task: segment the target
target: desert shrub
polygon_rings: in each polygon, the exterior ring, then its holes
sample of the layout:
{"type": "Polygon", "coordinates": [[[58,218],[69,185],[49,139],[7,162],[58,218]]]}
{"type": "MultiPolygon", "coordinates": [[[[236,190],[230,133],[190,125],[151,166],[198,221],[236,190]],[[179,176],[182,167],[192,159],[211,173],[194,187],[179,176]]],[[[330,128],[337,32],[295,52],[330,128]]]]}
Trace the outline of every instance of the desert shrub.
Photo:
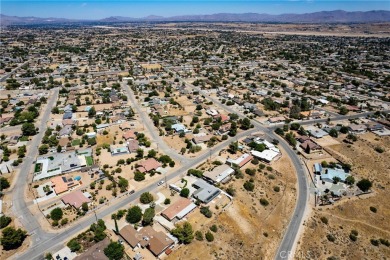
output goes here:
{"type": "Polygon", "coordinates": [[[211,231],[216,232],[218,231],[218,228],[215,224],[211,226],[210,229],[211,231]]]}
{"type": "Polygon", "coordinates": [[[264,198],[261,198],[260,200],[260,204],[263,206],[268,206],[269,204],[268,200],[264,198]]]}
{"type": "Polygon", "coordinates": [[[327,237],[328,241],[333,242],[336,240],[335,236],[331,234],[328,234],[327,237]]]}
{"type": "Polygon", "coordinates": [[[328,219],[325,217],[321,217],[320,219],[322,222],[323,223],[327,225],[328,223],[328,219]]]}
{"type": "Polygon", "coordinates": [[[207,241],[210,242],[214,241],[214,235],[210,232],[208,231],[205,236],[207,241]]]}
{"type": "Polygon", "coordinates": [[[280,191],[280,187],[278,186],[274,186],[273,189],[275,192],[279,192],[280,191]]]}
{"type": "Polygon", "coordinates": [[[377,212],[377,208],[372,206],[370,206],[370,211],[373,211],[371,212],[376,213],[377,212]]]}
{"type": "Polygon", "coordinates": [[[375,239],[371,239],[370,241],[372,245],[377,246],[379,246],[380,243],[379,240],[375,239]]]}
{"type": "Polygon", "coordinates": [[[201,231],[197,231],[196,230],[195,235],[196,240],[201,241],[203,241],[203,235],[201,231]]]}

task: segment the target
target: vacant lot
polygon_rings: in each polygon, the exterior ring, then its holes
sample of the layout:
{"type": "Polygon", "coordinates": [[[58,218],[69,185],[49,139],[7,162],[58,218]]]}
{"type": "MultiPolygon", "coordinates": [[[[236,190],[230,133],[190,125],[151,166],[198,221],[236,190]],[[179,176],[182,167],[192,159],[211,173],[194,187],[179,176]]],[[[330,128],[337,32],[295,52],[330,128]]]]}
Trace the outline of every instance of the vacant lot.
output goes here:
{"type": "MultiPolygon", "coordinates": [[[[234,179],[227,184],[223,185],[225,188],[231,186],[235,189],[236,193],[232,204],[224,211],[217,216],[208,219],[202,215],[192,214],[188,219],[193,225],[195,231],[200,230],[204,235],[213,224],[217,225],[218,231],[214,234],[215,240],[210,243],[205,241],[200,241],[194,240],[190,245],[184,246],[173,252],[169,259],[272,259],[278,246],[291,215],[295,202],[295,196],[296,192],[295,188],[296,180],[294,171],[291,170],[292,166],[288,158],[283,157],[272,165],[273,169],[268,169],[257,170],[254,176],[250,176],[244,172],[246,168],[259,169],[259,165],[254,165],[249,163],[242,169],[244,177],[243,179],[234,179]],[[255,188],[253,192],[247,191],[243,188],[243,184],[251,178],[253,178],[255,188]],[[268,207],[260,205],[260,198],[266,199],[269,203],[268,207]],[[275,192],[275,186],[279,187],[279,191],[275,192]]],[[[210,209],[215,212],[215,205],[211,203],[210,209]]]]}
{"type": "Polygon", "coordinates": [[[390,141],[390,137],[377,137],[371,133],[362,135],[358,136],[358,141],[350,145],[345,143],[337,145],[330,146],[331,149],[350,159],[353,165],[352,172],[357,179],[362,178],[368,178],[374,182],[373,187],[374,193],[370,196],[344,200],[331,207],[321,208],[314,209],[314,215],[306,222],[306,230],[300,242],[300,247],[295,257],[301,259],[310,252],[311,259],[325,259],[333,255],[339,259],[388,259],[390,256],[390,248],[384,245],[380,244],[376,246],[371,243],[372,238],[373,240],[385,239],[390,240],[390,208],[388,190],[390,187],[389,164],[390,152],[389,154],[390,141]],[[352,229],[358,232],[357,240],[354,243],[349,236],[352,229]],[[384,148],[385,152],[379,153],[374,150],[378,146],[384,148]],[[325,225],[320,219],[326,217],[329,225],[325,225]],[[327,236],[334,236],[334,242],[328,240],[327,236]]]}

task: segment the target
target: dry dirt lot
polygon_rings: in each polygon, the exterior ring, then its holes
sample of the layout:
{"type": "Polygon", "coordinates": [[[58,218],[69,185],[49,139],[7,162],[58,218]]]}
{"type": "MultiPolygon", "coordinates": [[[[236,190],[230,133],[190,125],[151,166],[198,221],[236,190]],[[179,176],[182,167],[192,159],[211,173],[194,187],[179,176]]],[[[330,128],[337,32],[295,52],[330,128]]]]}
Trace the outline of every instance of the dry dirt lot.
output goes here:
{"type": "MultiPolygon", "coordinates": [[[[303,259],[310,251],[311,259],[324,259],[331,256],[339,257],[337,259],[388,259],[390,256],[390,248],[384,245],[375,246],[371,244],[371,239],[385,239],[390,240],[390,208],[388,190],[390,187],[389,162],[390,154],[389,150],[390,144],[390,137],[376,137],[372,132],[358,136],[358,141],[351,145],[342,142],[338,145],[334,145],[329,147],[343,156],[349,158],[352,163],[352,171],[356,179],[363,178],[367,178],[373,181],[373,188],[374,192],[371,196],[342,200],[333,206],[315,209],[313,215],[305,224],[306,229],[300,241],[300,247],[297,251],[295,259],[303,259]],[[356,242],[351,241],[349,237],[351,230],[358,230],[358,237],[356,242]],[[385,149],[385,153],[378,153],[373,149],[378,146],[385,149]],[[329,241],[326,236],[331,233],[335,238],[334,242],[329,241]],[[326,225],[321,221],[321,217],[326,217],[329,223],[326,225]],[[370,210],[370,206],[377,209],[376,213],[370,210]]],[[[343,137],[338,139],[341,141],[343,137]]]]}
{"type": "MultiPolygon", "coordinates": [[[[295,204],[296,184],[295,172],[291,171],[292,167],[291,163],[287,157],[283,157],[272,165],[273,169],[271,172],[266,169],[257,172],[253,177],[256,189],[252,192],[246,191],[243,187],[243,183],[252,177],[245,173],[245,168],[257,168],[260,166],[249,163],[243,168],[244,179],[235,179],[222,186],[227,187],[231,185],[236,191],[233,203],[217,216],[208,219],[198,212],[194,212],[189,218],[189,222],[192,224],[195,231],[200,230],[204,235],[213,224],[218,225],[218,231],[214,234],[215,240],[210,243],[205,241],[197,241],[196,239],[189,245],[181,247],[170,255],[168,259],[272,259],[291,215],[295,204]],[[260,198],[265,198],[269,201],[269,205],[265,207],[260,204],[260,198]],[[274,186],[280,186],[280,192],[274,192],[274,186]]],[[[215,212],[214,205],[209,208],[215,212]]]]}

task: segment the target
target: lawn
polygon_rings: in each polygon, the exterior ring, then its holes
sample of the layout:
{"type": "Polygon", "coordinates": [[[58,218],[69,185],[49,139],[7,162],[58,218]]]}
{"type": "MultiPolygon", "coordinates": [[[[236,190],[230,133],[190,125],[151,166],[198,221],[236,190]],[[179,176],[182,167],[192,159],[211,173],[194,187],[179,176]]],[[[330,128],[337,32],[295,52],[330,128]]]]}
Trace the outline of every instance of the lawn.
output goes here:
{"type": "Polygon", "coordinates": [[[23,136],[18,140],[21,141],[29,141],[29,137],[27,136],[23,136]]]}
{"type": "Polygon", "coordinates": [[[85,159],[86,157],[87,166],[92,166],[93,164],[93,158],[90,156],[86,156],[85,159]]]}
{"type": "Polygon", "coordinates": [[[80,139],[74,139],[73,141],[72,139],[72,144],[71,142],[72,146],[76,146],[80,145],[80,141],[81,143],[80,139]]]}

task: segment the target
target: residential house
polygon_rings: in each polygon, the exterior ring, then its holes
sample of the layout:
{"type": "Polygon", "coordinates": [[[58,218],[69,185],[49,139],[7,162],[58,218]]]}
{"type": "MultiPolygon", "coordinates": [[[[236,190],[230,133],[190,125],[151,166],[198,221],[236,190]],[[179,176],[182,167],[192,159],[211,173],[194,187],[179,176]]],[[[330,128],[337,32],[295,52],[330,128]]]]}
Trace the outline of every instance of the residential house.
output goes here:
{"type": "Polygon", "coordinates": [[[156,232],[151,226],[147,226],[137,231],[132,225],[127,225],[119,231],[119,234],[133,249],[139,247],[144,248],[148,248],[152,252],[154,256],[158,257],[170,247],[174,244],[174,241],[164,233],[162,231],[156,232]]]}
{"type": "Polygon", "coordinates": [[[136,139],[136,135],[134,131],[130,130],[128,132],[127,130],[124,134],[123,132],[122,138],[126,140],[127,142],[127,140],[131,140],[136,139]]]}
{"type": "Polygon", "coordinates": [[[71,178],[67,178],[64,176],[57,176],[51,179],[52,187],[57,195],[58,195],[67,191],[71,188],[76,186],[80,183],[77,181],[75,181],[71,178]]]}
{"type": "Polygon", "coordinates": [[[208,181],[212,183],[223,183],[227,182],[230,178],[230,176],[234,173],[234,169],[232,169],[229,165],[225,164],[215,167],[212,171],[205,172],[203,175],[203,178],[207,181],[208,181]]]}
{"type": "Polygon", "coordinates": [[[112,156],[123,154],[125,154],[129,153],[128,147],[127,146],[123,144],[124,145],[110,145],[110,151],[112,156]]]}
{"type": "Polygon", "coordinates": [[[211,139],[212,135],[206,134],[204,135],[198,135],[193,137],[193,139],[192,139],[195,144],[201,144],[207,142],[211,139]]]}
{"type": "Polygon", "coordinates": [[[139,144],[137,140],[133,139],[132,139],[128,141],[127,142],[127,147],[129,152],[131,153],[135,153],[139,148],[139,144]]]}
{"type": "Polygon", "coordinates": [[[153,170],[157,170],[160,166],[161,168],[161,163],[159,162],[154,158],[150,158],[138,164],[137,170],[141,172],[142,173],[148,172],[153,170]]]}
{"type": "Polygon", "coordinates": [[[348,126],[349,131],[354,134],[358,134],[365,133],[367,129],[367,126],[363,124],[352,124],[348,126]]]}
{"type": "Polygon", "coordinates": [[[71,125],[67,125],[62,128],[61,129],[58,134],[59,137],[66,137],[71,136],[73,130],[71,125]]]}
{"type": "Polygon", "coordinates": [[[253,156],[249,154],[244,154],[234,159],[228,157],[226,163],[230,165],[231,166],[236,165],[241,168],[253,159],[253,156]]]}
{"type": "Polygon", "coordinates": [[[179,220],[183,218],[191,212],[197,207],[192,201],[186,198],[178,198],[180,199],[161,212],[161,215],[167,219],[167,220],[171,221],[175,218],[179,220]]]}
{"type": "Polygon", "coordinates": [[[192,195],[195,198],[206,204],[208,203],[218,196],[221,192],[221,190],[201,179],[200,179],[195,182],[192,186],[197,189],[192,195]]]}
{"type": "Polygon", "coordinates": [[[314,140],[309,139],[300,144],[300,147],[307,152],[309,151],[309,153],[315,152],[319,152],[322,151],[322,147],[313,141],[314,140]]]}
{"type": "Polygon", "coordinates": [[[84,203],[89,203],[90,201],[90,199],[83,194],[80,190],[76,190],[78,191],[74,191],[62,197],[61,199],[65,205],[66,204],[72,206],[77,209],[79,209],[82,205],[84,203]]]}

